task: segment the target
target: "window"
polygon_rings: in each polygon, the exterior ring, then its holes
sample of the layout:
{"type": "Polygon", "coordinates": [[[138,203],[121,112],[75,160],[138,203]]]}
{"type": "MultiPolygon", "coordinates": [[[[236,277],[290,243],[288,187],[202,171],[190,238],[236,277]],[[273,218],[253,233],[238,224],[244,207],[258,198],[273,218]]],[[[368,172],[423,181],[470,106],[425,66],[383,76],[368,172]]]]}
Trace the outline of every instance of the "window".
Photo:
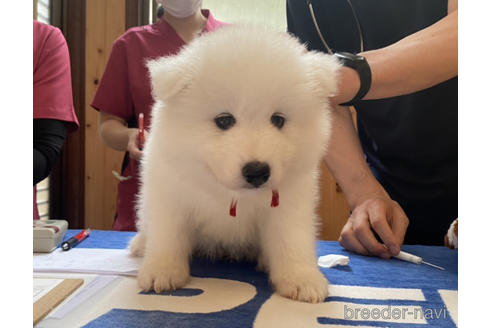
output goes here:
{"type": "Polygon", "coordinates": [[[36,11],[37,17],[34,18],[38,20],[39,21],[48,24],[50,23],[50,1],[48,0],[36,0],[37,4],[36,11]]]}
{"type": "Polygon", "coordinates": [[[286,7],[285,0],[271,0],[267,1],[261,0],[237,0],[233,1],[213,0],[203,0],[202,8],[206,9],[210,9],[215,18],[222,21],[235,24],[239,24],[243,23],[255,25],[265,25],[275,30],[282,31],[287,31],[286,12],[286,7]]]}

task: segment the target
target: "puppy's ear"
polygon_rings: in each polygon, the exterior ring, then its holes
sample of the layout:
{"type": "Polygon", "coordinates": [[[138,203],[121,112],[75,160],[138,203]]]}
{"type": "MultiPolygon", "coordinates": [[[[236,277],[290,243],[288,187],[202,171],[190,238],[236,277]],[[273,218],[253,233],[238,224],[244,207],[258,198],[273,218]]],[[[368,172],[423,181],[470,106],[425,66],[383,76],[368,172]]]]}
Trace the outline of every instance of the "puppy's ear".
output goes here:
{"type": "Polygon", "coordinates": [[[330,97],[335,95],[338,90],[338,71],[342,65],[334,56],[318,52],[310,52],[303,54],[305,62],[308,67],[308,83],[310,84],[310,88],[317,94],[322,97],[330,97]]]}
{"type": "Polygon", "coordinates": [[[190,68],[180,56],[159,57],[159,59],[146,61],[147,67],[150,75],[152,91],[154,97],[161,100],[167,100],[175,96],[190,84],[192,80],[192,76],[190,68]]]}

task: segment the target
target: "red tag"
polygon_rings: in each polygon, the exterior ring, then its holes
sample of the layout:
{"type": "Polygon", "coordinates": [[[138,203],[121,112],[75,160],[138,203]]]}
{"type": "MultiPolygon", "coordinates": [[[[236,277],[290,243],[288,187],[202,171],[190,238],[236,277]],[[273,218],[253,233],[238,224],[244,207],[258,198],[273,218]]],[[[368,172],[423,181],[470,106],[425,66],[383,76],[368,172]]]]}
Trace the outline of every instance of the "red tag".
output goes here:
{"type": "Polygon", "coordinates": [[[230,211],[229,212],[230,216],[235,217],[236,217],[236,210],[237,202],[236,200],[232,200],[230,207],[230,211]]]}
{"type": "Polygon", "coordinates": [[[272,194],[271,207],[277,207],[279,204],[279,194],[277,190],[272,190],[272,194]]]}

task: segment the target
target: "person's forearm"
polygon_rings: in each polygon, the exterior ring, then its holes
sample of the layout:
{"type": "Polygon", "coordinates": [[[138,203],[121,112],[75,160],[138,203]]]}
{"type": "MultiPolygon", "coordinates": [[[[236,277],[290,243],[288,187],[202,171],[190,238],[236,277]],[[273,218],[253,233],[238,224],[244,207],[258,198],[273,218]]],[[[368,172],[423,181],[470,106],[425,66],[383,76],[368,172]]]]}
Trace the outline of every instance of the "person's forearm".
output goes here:
{"type": "Polygon", "coordinates": [[[41,181],[49,175],[50,170],[47,158],[45,157],[43,153],[35,148],[33,150],[33,185],[37,185],[36,184],[41,181]]]}
{"type": "Polygon", "coordinates": [[[372,86],[364,99],[378,99],[408,94],[428,88],[457,76],[458,70],[457,58],[458,54],[457,30],[457,10],[438,22],[387,47],[362,53],[370,65],[372,73],[372,86]]]}
{"type": "Polygon", "coordinates": [[[105,145],[115,150],[122,151],[126,151],[128,146],[129,138],[129,129],[123,121],[123,120],[117,117],[107,114],[103,112],[100,112],[99,117],[99,132],[101,139],[105,145]]]}
{"type": "Polygon", "coordinates": [[[51,170],[60,154],[67,135],[67,127],[68,123],[63,121],[52,119],[33,119],[33,186],[45,178],[50,174],[51,170]]]}
{"type": "Polygon", "coordinates": [[[344,192],[350,207],[352,209],[366,198],[387,196],[387,194],[383,187],[375,179],[366,162],[355,130],[350,112],[347,107],[336,106],[332,111],[332,128],[331,137],[324,160],[325,163],[344,192]]]}
{"type": "MultiPolygon", "coordinates": [[[[372,74],[372,81],[370,90],[363,99],[379,99],[398,96],[413,93],[433,86],[456,76],[458,71],[457,29],[457,9],[444,18],[432,25],[384,48],[369,51],[361,53],[368,61],[372,74]]],[[[352,100],[359,89],[360,85],[359,77],[353,69],[346,67],[342,67],[339,76],[339,94],[331,98],[333,103],[339,104],[352,100]]]]}

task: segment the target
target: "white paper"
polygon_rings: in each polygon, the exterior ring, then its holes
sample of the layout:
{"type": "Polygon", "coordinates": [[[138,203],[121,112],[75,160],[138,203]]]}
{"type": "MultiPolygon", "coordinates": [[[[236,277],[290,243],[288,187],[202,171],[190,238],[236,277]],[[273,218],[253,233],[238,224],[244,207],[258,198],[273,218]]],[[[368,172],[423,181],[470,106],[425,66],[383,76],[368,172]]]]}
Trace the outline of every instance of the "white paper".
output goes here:
{"type": "Polygon", "coordinates": [[[74,248],[68,251],[56,250],[51,253],[45,254],[34,254],[33,259],[33,272],[66,272],[87,273],[105,275],[115,275],[136,276],[138,272],[142,258],[131,256],[127,249],[110,249],[74,248]]]}
{"type": "Polygon", "coordinates": [[[318,266],[326,268],[330,268],[338,265],[345,266],[349,264],[349,258],[346,256],[334,254],[327,254],[329,255],[320,256],[318,259],[318,266]]]}
{"type": "Polygon", "coordinates": [[[63,281],[63,279],[43,278],[34,278],[33,281],[33,303],[34,303],[45,295],[50,291],[53,289],[63,281]]]}

